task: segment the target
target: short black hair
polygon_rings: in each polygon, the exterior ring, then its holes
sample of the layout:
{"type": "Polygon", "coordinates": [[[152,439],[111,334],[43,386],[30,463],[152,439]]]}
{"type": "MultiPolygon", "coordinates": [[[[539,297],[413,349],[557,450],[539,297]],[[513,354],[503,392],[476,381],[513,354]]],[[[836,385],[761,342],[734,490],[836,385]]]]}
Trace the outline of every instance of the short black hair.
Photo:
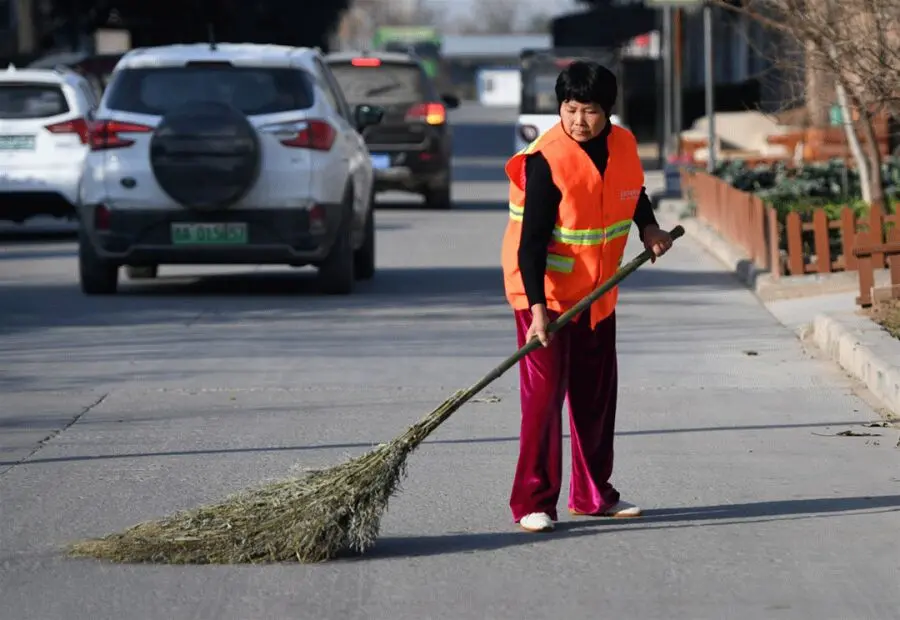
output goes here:
{"type": "Polygon", "coordinates": [[[556,82],[555,91],[559,106],[568,100],[586,104],[590,103],[599,105],[605,112],[609,116],[617,98],[618,91],[617,80],[612,71],[596,62],[588,60],[576,60],[567,66],[559,75],[556,82]]]}

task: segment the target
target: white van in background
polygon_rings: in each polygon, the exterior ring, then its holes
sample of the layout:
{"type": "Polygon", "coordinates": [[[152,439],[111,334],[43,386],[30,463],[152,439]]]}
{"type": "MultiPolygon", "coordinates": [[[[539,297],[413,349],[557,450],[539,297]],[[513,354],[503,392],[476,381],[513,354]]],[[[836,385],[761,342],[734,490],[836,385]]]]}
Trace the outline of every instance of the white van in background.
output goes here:
{"type": "Polygon", "coordinates": [[[476,80],[476,85],[479,102],[484,106],[495,107],[518,107],[521,99],[521,72],[517,69],[496,67],[492,68],[484,68],[479,71],[476,80]]]}

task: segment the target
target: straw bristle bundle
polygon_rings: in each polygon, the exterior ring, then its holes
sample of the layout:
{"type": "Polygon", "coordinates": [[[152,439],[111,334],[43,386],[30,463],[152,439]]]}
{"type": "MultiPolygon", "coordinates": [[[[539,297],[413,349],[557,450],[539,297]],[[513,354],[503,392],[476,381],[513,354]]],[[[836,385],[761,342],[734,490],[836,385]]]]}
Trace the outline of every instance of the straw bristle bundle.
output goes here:
{"type": "Polygon", "coordinates": [[[458,393],[401,436],[343,464],[309,473],[305,477],[278,482],[231,497],[220,503],[181,512],[161,520],[141,523],[123,532],[74,544],[69,555],[125,562],[184,564],[223,564],[297,561],[307,563],[326,561],[349,551],[363,552],[373,545],[379,533],[381,518],[406,471],[406,458],[437,426],[462,404],[458,393]]]}

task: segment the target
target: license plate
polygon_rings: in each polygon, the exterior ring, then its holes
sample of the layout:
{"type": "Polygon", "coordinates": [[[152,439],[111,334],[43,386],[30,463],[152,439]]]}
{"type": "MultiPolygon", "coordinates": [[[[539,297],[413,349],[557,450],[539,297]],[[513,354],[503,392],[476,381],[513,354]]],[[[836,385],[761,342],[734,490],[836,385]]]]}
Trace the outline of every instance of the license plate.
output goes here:
{"type": "Polygon", "coordinates": [[[171,227],[172,243],[178,245],[219,245],[244,244],[248,243],[247,225],[243,223],[173,223],[171,227]]]}
{"type": "Polygon", "coordinates": [[[6,151],[21,150],[34,150],[35,146],[35,137],[31,135],[4,135],[0,137],[0,150],[6,151]]]}
{"type": "Polygon", "coordinates": [[[373,168],[378,169],[385,169],[390,167],[390,156],[386,154],[371,154],[370,156],[373,168]]]}

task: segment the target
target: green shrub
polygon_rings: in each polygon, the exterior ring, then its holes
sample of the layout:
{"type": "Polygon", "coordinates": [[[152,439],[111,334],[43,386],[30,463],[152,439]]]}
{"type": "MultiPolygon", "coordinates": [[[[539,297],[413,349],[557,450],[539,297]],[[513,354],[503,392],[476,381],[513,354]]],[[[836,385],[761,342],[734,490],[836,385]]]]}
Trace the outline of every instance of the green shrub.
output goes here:
{"type": "MultiPolygon", "coordinates": [[[[787,215],[792,212],[798,213],[803,222],[811,221],[814,209],[823,208],[829,220],[839,219],[844,208],[849,206],[857,218],[865,216],[868,212],[869,206],[861,198],[861,188],[857,171],[847,167],[842,160],[809,164],[794,169],[780,162],[773,165],[750,165],[740,160],[722,162],[716,167],[714,174],[737,189],[755,194],[775,209],[777,215],[781,250],[787,250],[785,227],[787,215]]],[[[882,177],[888,212],[893,214],[900,203],[900,158],[887,158],[882,164],[882,177]]],[[[829,239],[832,255],[837,255],[842,251],[840,230],[829,230],[829,239]]],[[[814,252],[814,242],[812,232],[803,233],[804,255],[811,256],[814,252]]]]}
{"type": "MultiPolygon", "coordinates": [[[[867,206],[861,199],[861,188],[857,171],[846,166],[840,159],[828,162],[809,164],[796,169],[782,164],[749,166],[744,161],[730,161],[719,163],[714,174],[739,190],[754,193],[776,209],[779,221],[783,222],[789,212],[798,212],[804,220],[810,219],[814,208],[824,208],[830,220],[839,217],[843,205],[850,206],[858,217],[867,212],[867,206]]],[[[890,213],[900,198],[900,158],[889,158],[882,165],[883,185],[890,213]]]]}

